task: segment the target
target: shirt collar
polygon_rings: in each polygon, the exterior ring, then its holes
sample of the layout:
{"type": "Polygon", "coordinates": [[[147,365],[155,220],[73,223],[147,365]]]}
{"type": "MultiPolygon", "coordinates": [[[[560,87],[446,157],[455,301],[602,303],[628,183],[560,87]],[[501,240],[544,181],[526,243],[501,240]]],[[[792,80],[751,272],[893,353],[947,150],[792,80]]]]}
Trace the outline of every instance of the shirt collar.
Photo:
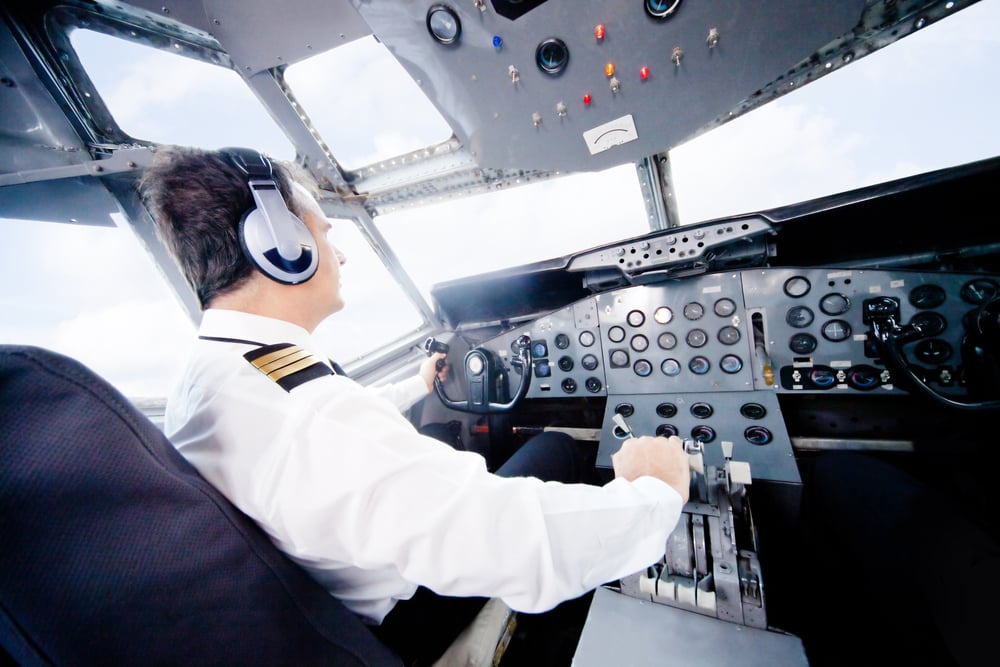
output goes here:
{"type": "Polygon", "coordinates": [[[239,311],[219,309],[207,309],[203,313],[199,331],[200,336],[240,339],[266,344],[286,342],[301,346],[306,349],[312,349],[312,338],[308,331],[301,327],[286,321],[239,311]]]}

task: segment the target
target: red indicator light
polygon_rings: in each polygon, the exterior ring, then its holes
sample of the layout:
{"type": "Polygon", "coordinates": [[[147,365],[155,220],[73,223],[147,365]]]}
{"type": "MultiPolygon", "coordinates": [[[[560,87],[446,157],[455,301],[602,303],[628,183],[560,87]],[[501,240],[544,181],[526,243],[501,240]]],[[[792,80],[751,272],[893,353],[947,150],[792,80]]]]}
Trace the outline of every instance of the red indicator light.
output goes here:
{"type": "Polygon", "coordinates": [[[649,77],[650,72],[649,71],[648,67],[644,66],[640,68],[640,72],[639,72],[641,80],[647,80],[649,77]]]}
{"type": "Polygon", "coordinates": [[[603,40],[605,36],[605,27],[601,24],[599,24],[595,27],[594,32],[595,38],[598,40],[603,40]]]}
{"type": "Polygon", "coordinates": [[[592,100],[591,95],[588,93],[583,95],[583,103],[588,106],[590,105],[592,100]]]}
{"type": "Polygon", "coordinates": [[[613,76],[615,72],[615,67],[613,63],[607,63],[605,67],[605,74],[609,77],[613,76]]]}

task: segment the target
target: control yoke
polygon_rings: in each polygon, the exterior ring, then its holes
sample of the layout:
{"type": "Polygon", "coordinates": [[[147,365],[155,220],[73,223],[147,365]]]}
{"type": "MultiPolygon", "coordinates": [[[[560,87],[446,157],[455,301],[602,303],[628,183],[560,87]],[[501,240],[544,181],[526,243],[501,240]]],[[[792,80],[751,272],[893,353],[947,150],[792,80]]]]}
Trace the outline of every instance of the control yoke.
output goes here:
{"type": "MultiPolygon", "coordinates": [[[[510,411],[526,394],[530,385],[531,367],[529,358],[530,336],[522,335],[516,339],[514,347],[515,355],[511,360],[511,366],[518,369],[520,378],[517,388],[508,400],[507,396],[508,392],[507,373],[501,361],[490,351],[481,347],[474,348],[466,354],[463,364],[467,399],[463,401],[452,400],[447,394],[441,381],[435,377],[434,388],[439,398],[446,407],[460,411],[486,414],[510,411]]],[[[439,349],[431,350],[434,344],[443,345],[429,338],[424,345],[429,355],[436,351],[448,351],[439,349]]]]}
{"type": "Polygon", "coordinates": [[[900,305],[897,299],[885,295],[864,301],[864,320],[869,323],[872,342],[890,371],[905,379],[917,391],[949,407],[971,410],[990,410],[1000,408],[1000,399],[983,400],[982,397],[1000,388],[1000,359],[997,347],[1000,340],[1000,298],[995,298],[970,311],[962,320],[965,331],[962,344],[962,355],[964,370],[963,380],[969,392],[970,400],[962,400],[946,396],[933,388],[907,361],[902,352],[903,344],[931,337],[935,333],[924,330],[920,323],[899,324],[900,305]]]}

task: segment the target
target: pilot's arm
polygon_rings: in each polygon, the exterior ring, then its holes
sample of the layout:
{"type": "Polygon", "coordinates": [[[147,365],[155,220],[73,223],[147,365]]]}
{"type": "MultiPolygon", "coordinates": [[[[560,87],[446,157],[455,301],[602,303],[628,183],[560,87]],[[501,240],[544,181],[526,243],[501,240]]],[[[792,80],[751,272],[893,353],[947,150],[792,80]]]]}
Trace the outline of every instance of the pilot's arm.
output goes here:
{"type": "Polygon", "coordinates": [[[372,389],[376,394],[392,402],[401,412],[406,410],[433,390],[434,378],[438,377],[442,382],[447,379],[448,365],[446,361],[439,371],[436,364],[440,360],[445,360],[445,355],[441,353],[436,353],[423,361],[417,374],[412,377],[397,383],[378,386],[372,389]]]}

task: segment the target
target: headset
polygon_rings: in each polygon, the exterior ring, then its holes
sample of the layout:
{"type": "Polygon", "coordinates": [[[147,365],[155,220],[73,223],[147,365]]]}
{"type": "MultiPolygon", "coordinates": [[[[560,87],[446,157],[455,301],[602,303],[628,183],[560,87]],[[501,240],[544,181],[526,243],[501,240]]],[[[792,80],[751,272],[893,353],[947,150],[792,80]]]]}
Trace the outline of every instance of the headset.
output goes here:
{"type": "Polygon", "coordinates": [[[270,160],[258,151],[245,148],[224,148],[219,151],[245,176],[256,205],[243,214],[239,226],[239,238],[244,253],[254,266],[268,277],[282,284],[296,284],[304,282],[314,275],[318,266],[319,254],[316,248],[316,242],[305,223],[289,210],[274,179],[274,174],[270,160]]]}

